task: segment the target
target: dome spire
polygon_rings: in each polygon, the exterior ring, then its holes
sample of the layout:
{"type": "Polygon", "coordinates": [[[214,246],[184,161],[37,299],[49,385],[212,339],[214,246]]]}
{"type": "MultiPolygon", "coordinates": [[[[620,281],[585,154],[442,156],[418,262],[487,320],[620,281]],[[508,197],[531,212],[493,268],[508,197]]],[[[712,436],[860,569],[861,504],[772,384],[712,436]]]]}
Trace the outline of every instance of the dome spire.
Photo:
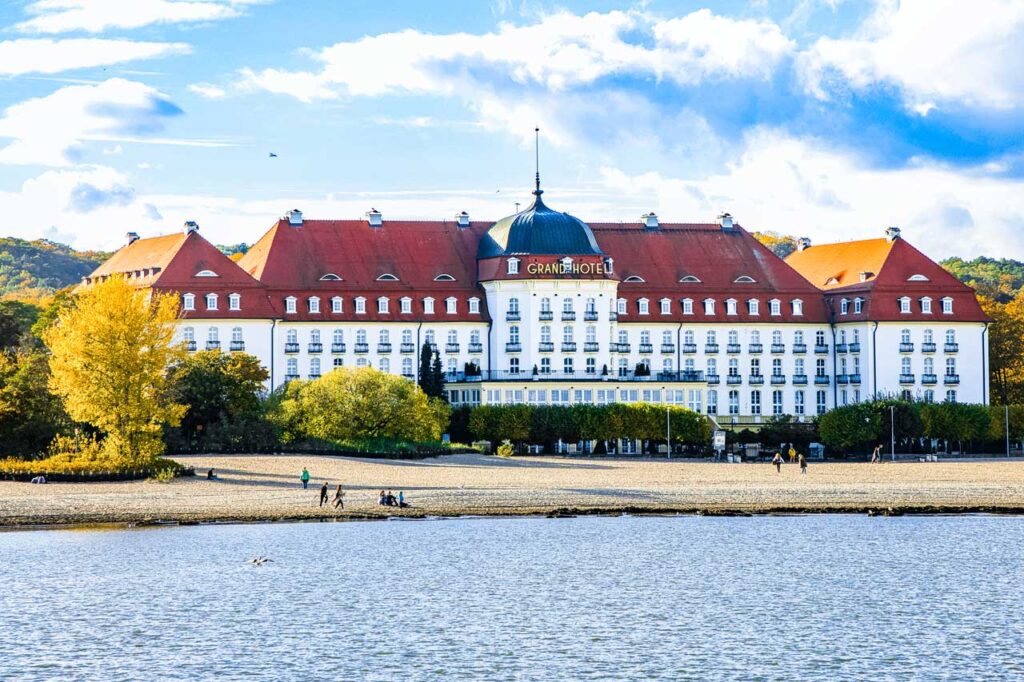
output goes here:
{"type": "Polygon", "coordinates": [[[535,188],[533,194],[538,197],[544,192],[540,188],[539,159],[539,127],[535,127],[535,188]]]}

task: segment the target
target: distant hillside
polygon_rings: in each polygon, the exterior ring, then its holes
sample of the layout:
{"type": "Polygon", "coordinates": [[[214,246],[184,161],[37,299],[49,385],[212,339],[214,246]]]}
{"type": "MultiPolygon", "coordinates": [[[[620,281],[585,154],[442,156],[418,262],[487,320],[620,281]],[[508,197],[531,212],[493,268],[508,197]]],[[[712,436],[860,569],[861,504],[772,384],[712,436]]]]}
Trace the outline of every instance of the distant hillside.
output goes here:
{"type": "Polygon", "coordinates": [[[31,241],[14,238],[0,238],[0,298],[14,298],[26,300],[37,300],[51,294],[56,290],[77,283],[111,254],[93,251],[77,251],[68,246],[43,239],[31,241]]]}
{"type": "Polygon", "coordinates": [[[939,262],[942,266],[961,280],[987,296],[1005,302],[1017,296],[1024,287],[1024,262],[1011,259],[997,259],[986,257],[979,257],[969,261],[956,257],[951,257],[939,262]]]}
{"type": "Polygon", "coordinates": [[[789,235],[784,235],[771,231],[765,231],[759,232],[755,231],[751,235],[774,252],[779,258],[785,258],[796,250],[797,238],[789,235]]]}

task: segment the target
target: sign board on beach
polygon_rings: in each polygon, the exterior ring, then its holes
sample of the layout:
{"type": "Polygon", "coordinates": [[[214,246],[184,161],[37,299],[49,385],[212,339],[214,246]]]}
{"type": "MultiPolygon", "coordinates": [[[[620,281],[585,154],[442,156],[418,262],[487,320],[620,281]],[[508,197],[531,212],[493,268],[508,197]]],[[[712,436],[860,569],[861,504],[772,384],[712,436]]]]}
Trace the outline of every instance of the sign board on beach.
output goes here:
{"type": "Polygon", "coordinates": [[[726,432],[723,430],[715,430],[713,438],[713,445],[714,449],[719,450],[724,450],[726,446],[726,432]]]}

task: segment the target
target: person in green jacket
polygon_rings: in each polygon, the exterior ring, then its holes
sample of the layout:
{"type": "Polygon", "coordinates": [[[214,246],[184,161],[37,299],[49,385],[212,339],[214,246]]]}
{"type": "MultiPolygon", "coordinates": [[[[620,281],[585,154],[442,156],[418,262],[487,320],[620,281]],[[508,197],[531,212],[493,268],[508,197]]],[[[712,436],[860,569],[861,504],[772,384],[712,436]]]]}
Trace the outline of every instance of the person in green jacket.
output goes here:
{"type": "Polygon", "coordinates": [[[304,468],[301,474],[300,479],[301,480],[303,489],[308,489],[308,483],[310,479],[310,475],[307,468],[304,468]]]}

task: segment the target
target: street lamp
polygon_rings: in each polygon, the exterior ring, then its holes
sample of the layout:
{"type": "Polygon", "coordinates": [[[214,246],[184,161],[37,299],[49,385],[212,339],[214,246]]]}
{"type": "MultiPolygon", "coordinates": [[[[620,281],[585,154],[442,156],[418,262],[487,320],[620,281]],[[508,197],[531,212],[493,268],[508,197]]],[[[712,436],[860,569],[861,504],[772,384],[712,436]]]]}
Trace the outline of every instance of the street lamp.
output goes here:
{"type": "Polygon", "coordinates": [[[666,403],[666,434],[667,454],[667,458],[671,460],[671,441],[670,418],[670,405],[666,403]]]}
{"type": "Polygon", "coordinates": [[[890,415],[891,437],[891,453],[892,461],[895,461],[895,447],[894,424],[894,412],[895,406],[890,404],[890,415]]]}

